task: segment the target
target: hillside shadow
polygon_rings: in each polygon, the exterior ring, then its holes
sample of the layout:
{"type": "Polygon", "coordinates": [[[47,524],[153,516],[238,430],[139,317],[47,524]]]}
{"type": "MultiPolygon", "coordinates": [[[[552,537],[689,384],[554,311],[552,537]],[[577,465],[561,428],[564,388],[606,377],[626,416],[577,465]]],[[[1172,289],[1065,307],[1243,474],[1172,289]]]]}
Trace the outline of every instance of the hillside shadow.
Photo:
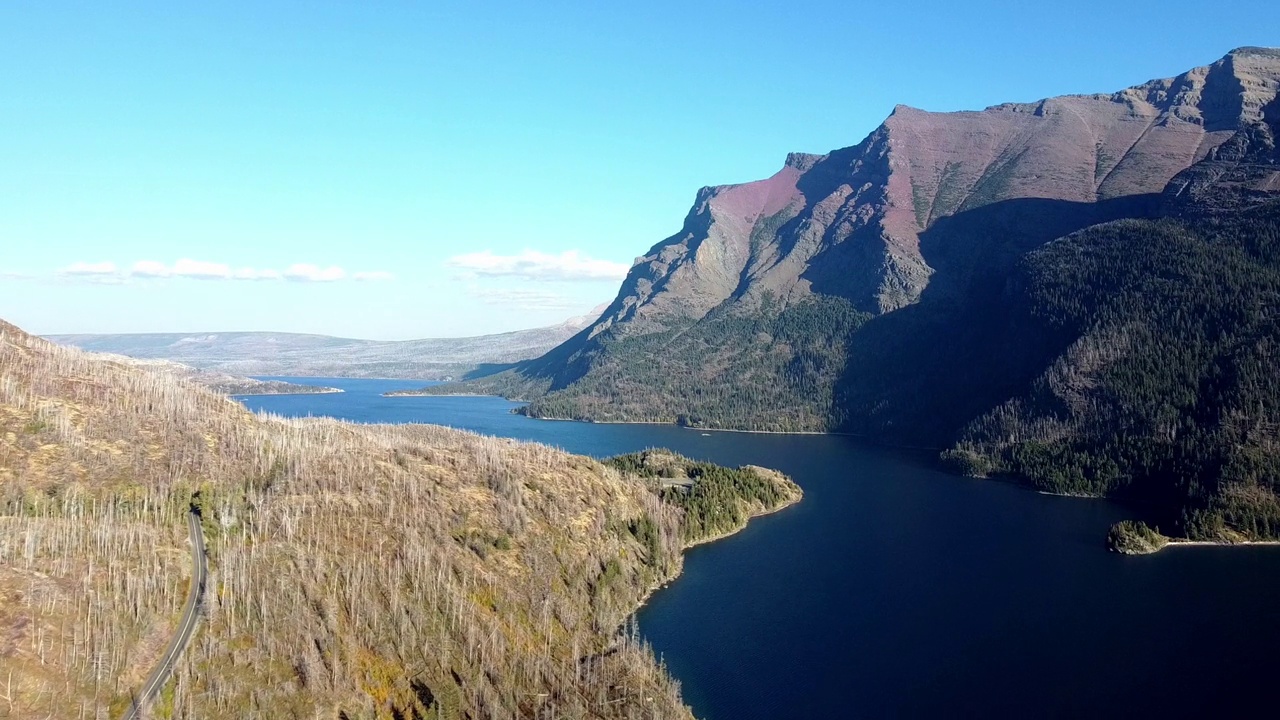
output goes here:
{"type": "Polygon", "coordinates": [[[460,380],[465,381],[474,380],[488,377],[520,366],[523,363],[518,362],[514,363],[481,363],[474,368],[462,374],[460,380]]]}
{"type": "MultiPolygon", "coordinates": [[[[920,252],[934,272],[918,303],[868,320],[849,340],[846,365],[833,393],[833,418],[838,429],[887,441],[942,447],[952,442],[957,432],[969,421],[1024,389],[1074,338],[1053,335],[1035,322],[1021,300],[1025,285],[1018,270],[1021,260],[1030,252],[1055,239],[1096,224],[1124,218],[1152,218],[1158,207],[1159,193],[1088,203],[1033,198],[1002,201],[938,220],[920,236],[920,252]]],[[[836,249],[832,251],[865,254],[865,248],[836,249]]],[[[835,289],[814,284],[815,291],[831,293],[835,289]]]]}

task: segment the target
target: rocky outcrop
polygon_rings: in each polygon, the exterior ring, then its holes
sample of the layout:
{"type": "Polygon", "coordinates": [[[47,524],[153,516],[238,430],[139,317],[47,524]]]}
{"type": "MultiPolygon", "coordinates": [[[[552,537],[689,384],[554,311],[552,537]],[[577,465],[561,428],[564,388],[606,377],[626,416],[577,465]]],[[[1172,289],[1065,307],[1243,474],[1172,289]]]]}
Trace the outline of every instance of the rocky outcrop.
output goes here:
{"type": "Polygon", "coordinates": [[[1161,192],[1170,179],[1214,151],[1244,124],[1262,122],[1265,107],[1274,100],[1280,71],[1280,54],[1273,50],[1242,48],[1208,66],[1111,94],[1067,96],[1030,103],[1000,105],[973,112],[933,113],[900,105],[863,143],[821,156],[792,154],[774,177],[753,183],[702,188],[680,232],[653,247],[634,267],[617,299],[591,334],[621,323],[634,323],[633,332],[697,319],[725,302],[753,302],[765,291],[790,300],[814,291],[845,296],[867,310],[885,313],[916,301],[934,272],[920,248],[920,234],[945,217],[1013,198],[1043,198],[1087,204],[1109,199],[1161,192]]]}

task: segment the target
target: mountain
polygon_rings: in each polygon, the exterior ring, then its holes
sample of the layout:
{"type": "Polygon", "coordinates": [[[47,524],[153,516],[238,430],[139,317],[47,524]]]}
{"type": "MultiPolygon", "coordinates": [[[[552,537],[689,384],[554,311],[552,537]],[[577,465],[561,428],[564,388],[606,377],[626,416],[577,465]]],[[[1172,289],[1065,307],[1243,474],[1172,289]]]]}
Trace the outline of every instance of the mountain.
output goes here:
{"type": "Polygon", "coordinates": [[[54,345],[0,321],[0,618],[6,718],[120,717],[174,633],[192,575],[188,515],[196,512],[208,554],[209,578],[193,641],[177,659],[173,678],[146,716],[197,718],[361,717],[502,718],[527,717],[692,718],[676,686],[648,649],[618,627],[647,594],[679,572],[683,547],[740,528],[748,517],[798,500],[799,488],[777,473],[757,468],[729,470],[655,451],[602,463],[541,446],[424,425],[366,425],[261,416],[164,369],[54,345]]]}
{"type": "Polygon", "coordinates": [[[576,334],[600,315],[603,305],[587,315],[571,318],[557,325],[499,334],[464,338],[393,341],[374,341],[295,333],[258,332],[109,334],[88,335],[82,334],[47,336],[55,342],[97,352],[105,352],[145,359],[165,359],[202,369],[238,375],[273,375],[327,377],[378,377],[434,380],[462,376],[484,366],[499,366],[538,356],[576,334]]]}
{"type": "MultiPolygon", "coordinates": [[[[957,113],[931,113],[900,107],[862,143],[823,156],[795,155],[768,181],[702,189],[680,233],[658,244],[637,264],[601,320],[542,357],[461,387],[529,399],[528,415],[596,420],[644,420],[768,430],[838,430],[887,442],[943,449],[946,463],[967,474],[1006,476],[1054,493],[1112,496],[1128,503],[1163,533],[1227,543],[1280,537],[1280,385],[1275,376],[1280,300],[1280,50],[1242,47],[1211,65],[1107,95],[1072,96],[957,113]]],[[[1156,531],[1125,526],[1113,534],[1117,546],[1157,548],[1156,531]]],[[[447,384],[427,392],[457,392],[447,384]]]]}
{"type": "Polygon", "coordinates": [[[534,416],[603,420],[641,420],[766,430],[841,430],[904,442],[943,445],[955,437],[956,429],[1030,381],[1021,361],[988,358],[990,316],[1007,303],[1006,284],[1017,263],[1030,251],[1057,237],[1109,220],[1154,217],[1166,211],[1166,189],[1176,177],[1193,197],[1196,180],[1183,172],[1230,161],[1231,141],[1243,129],[1259,125],[1280,83],[1280,52],[1242,47],[1210,65],[1110,94],[1066,96],[969,112],[933,113],[900,106],[861,143],[823,155],[792,154],[777,175],[762,181],[700,189],[681,231],[657,244],[636,263],[602,318],[548,354],[468,387],[530,400],[528,412],[534,416]],[[963,396],[949,390],[958,385],[975,389],[963,396]]]}

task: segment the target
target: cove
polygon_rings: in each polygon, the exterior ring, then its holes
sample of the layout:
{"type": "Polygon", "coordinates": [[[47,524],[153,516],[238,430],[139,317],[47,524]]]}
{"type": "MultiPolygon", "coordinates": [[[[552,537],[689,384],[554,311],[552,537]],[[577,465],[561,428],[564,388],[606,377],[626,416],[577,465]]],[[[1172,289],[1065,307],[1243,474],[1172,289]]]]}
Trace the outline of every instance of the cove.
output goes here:
{"type": "Polygon", "coordinates": [[[601,457],[658,446],[725,465],[757,464],[780,469],[805,488],[805,499],[795,507],[756,519],[737,535],[688,550],[683,576],[653,596],[638,614],[639,628],[678,679],[697,716],[718,720],[761,718],[960,717],[1201,717],[1266,712],[1273,682],[1270,657],[1280,641],[1280,547],[1188,547],[1139,558],[1106,553],[1102,543],[1108,525],[1130,515],[1110,502],[1045,496],[1009,484],[960,478],[935,471],[928,455],[873,447],[847,437],[708,433],[655,425],[607,425],[533,420],[511,413],[514,403],[487,397],[381,397],[381,392],[422,386],[416,381],[305,378],[303,382],[343,388],[344,394],[240,397],[249,408],[291,416],[326,415],[359,422],[428,422],[557,446],[567,451],[601,457]]]}

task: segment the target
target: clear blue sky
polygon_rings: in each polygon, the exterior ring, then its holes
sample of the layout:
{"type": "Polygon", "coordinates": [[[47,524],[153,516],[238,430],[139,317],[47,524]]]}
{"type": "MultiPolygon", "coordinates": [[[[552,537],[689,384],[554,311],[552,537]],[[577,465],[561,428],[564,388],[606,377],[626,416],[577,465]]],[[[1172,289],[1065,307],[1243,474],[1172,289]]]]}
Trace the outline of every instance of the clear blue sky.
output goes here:
{"type": "Polygon", "coordinates": [[[779,168],[788,150],[822,152],[857,143],[899,103],[934,110],[964,109],[1075,92],[1107,92],[1212,62],[1237,45],[1280,45],[1280,4],[1272,0],[1215,2],[896,2],[392,3],[67,3],[13,1],[0,5],[0,316],[36,332],[285,330],[380,338],[478,334],[552,323],[614,297],[620,272],[653,244],[677,230],[699,186],[764,178],[779,168]]]}

